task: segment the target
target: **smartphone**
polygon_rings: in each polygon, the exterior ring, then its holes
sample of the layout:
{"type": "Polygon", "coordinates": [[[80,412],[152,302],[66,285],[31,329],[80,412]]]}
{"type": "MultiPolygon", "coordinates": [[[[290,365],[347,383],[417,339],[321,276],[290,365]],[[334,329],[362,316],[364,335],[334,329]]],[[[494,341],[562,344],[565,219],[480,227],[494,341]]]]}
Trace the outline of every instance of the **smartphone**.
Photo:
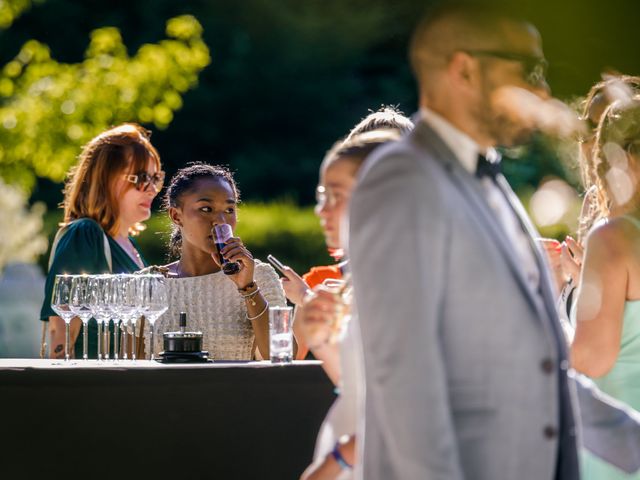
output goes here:
{"type": "Polygon", "coordinates": [[[267,257],[267,260],[276,268],[282,273],[284,274],[285,265],[272,255],[270,253],[267,257]]]}

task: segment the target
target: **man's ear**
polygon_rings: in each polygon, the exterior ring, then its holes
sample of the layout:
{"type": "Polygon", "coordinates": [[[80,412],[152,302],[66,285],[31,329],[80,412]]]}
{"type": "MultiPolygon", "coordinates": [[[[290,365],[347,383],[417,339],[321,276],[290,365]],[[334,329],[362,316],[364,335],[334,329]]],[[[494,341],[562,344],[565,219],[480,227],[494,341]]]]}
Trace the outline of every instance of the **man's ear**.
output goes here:
{"type": "Polygon", "coordinates": [[[174,224],[181,227],[182,225],[181,215],[182,213],[180,209],[175,207],[169,207],[168,213],[171,220],[174,224]]]}
{"type": "Polygon", "coordinates": [[[462,51],[456,51],[451,57],[447,70],[450,81],[460,88],[468,88],[476,82],[479,72],[478,63],[476,59],[467,53],[462,51]]]}

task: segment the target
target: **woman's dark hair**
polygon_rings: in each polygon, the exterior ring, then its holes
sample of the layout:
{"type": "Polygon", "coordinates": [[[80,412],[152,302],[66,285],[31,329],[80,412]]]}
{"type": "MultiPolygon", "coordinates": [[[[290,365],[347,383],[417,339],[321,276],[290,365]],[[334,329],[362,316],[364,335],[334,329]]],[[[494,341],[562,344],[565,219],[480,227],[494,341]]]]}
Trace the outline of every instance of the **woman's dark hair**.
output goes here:
{"type": "MultiPolygon", "coordinates": [[[[168,211],[170,207],[180,207],[180,201],[183,194],[190,191],[198,180],[205,178],[215,178],[224,180],[229,184],[235,195],[237,203],[240,201],[240,193],[232,173],[228,168],[218,165],[212,165],[201,162],[194,162],[176,172],[172,178],[167,188],[164,198],[163,205],[163,209],[168,211]]],[[[176,258],[180,256],[182,241],[182,233],[179,227],[175,223],[172,227],[171,236],[169,242],[169,254],[171,258],[176,258]]]]}

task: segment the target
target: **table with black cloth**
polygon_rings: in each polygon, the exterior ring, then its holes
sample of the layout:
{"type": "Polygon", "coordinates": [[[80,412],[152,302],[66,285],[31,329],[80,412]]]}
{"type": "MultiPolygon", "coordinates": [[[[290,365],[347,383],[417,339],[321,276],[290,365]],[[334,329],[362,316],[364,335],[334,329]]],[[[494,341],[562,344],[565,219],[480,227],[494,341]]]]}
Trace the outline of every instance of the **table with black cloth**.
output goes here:
{"type": "Polygon", "coordinates": [[[30,359],[0,359],[0,406],[1,422],[0,471],[4,478],[127,479],[297,479],[311,459],[318,429],[335,396],[334,389],[318,361],[299,361],[283,366],[262,362],[217,362],[202,364],[162,364],[155,361],[122,361],[118,363],[74,360],[71,366],[61,361],[30,359]]]}

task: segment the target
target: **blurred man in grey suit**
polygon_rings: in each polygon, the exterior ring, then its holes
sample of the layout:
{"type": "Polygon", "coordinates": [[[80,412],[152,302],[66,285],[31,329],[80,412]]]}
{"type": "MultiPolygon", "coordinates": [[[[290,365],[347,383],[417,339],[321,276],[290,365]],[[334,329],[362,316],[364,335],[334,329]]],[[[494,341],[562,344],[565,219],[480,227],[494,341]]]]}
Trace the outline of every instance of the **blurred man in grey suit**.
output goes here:
{"type": "MultiPolygon", "coordinates": [[[[542,101],[550,95],[544,76],[545,63],[539,34],[532,25],[494,11],[473,7],[449,7],[433,12],[416,30],[410,52],[420,92],[420,110],[415,130],[402,141],[377,151],[365,166],[351,203],[349,249],[365,358],[366,398],[362,476],[367,480],[415,479],[526,480],[578,479],[579,416],[575,383],[569,374],[567,350],[555,309],[555,295],[545,261],[535,244],[536,233],[523,208],[497,168],[499,158],[494,146],[520,144],[536,126],[517,119],[518,111],[498,110],[499,100],[511,89],[542,101]]],[[[638,468],[638,416],[610,405],[579,384],[585,445],[627,471],[638,468]]]]}

